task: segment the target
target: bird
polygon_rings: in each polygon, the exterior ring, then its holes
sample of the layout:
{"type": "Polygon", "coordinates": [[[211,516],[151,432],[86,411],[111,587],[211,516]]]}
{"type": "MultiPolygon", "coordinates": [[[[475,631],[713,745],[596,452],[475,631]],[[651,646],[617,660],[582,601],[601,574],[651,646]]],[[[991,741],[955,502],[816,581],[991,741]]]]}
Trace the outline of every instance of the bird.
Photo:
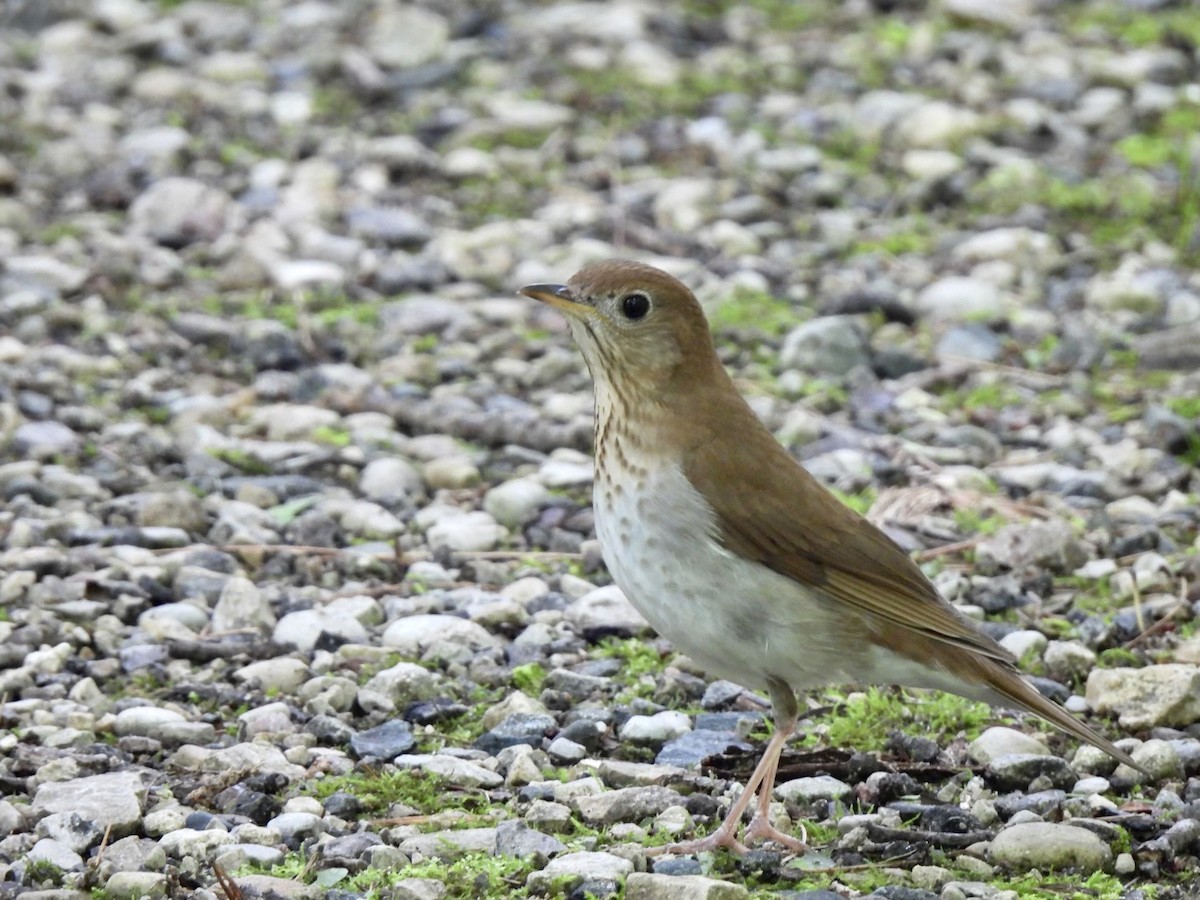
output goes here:
{"type": "Polygon", "coordinates": [[[1137,770],[1133,758],[1026,682],[1010,654],[941,596],[911,557],[881,530],[840,501],[790,455],[753,413],[720,360],[703,309],[688,286],[666,272],[635,260],[611,259],[588,264],[562,284],[530,284],[519,292],[563,312],[592,377],[595,391],[593,512],[602,555],[613,580],[654,628],[708,673],[769,694],[774,731],[754,771],[721,824],[709,836],[666,846],[666,852],[693,853],[724,848],[743,855],[750,841],[773,841],[796,854],[805,852],[807,836],[793,837],[772,825],[767,814],[782,751],[799,724],[798,691],[834,685],[896,685],[945,691],[998,706],[1025,709],[1137,770]],[[739,839],[737,830],[756,791],[756,811],[739,839]]]}

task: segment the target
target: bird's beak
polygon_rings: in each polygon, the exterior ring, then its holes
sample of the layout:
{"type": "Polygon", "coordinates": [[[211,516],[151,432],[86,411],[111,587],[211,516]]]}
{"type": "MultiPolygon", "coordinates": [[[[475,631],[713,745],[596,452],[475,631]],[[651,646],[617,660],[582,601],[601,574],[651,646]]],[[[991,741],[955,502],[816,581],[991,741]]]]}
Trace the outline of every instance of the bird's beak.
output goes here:
{"type": "Polygon", "coordinates": [[[578,317],[586,314],[591,311],[591,307],[578,301],[569,287],[563,284],[532,284],[520,289],[518,293],[555,307],[568,314],[578,317]]]}

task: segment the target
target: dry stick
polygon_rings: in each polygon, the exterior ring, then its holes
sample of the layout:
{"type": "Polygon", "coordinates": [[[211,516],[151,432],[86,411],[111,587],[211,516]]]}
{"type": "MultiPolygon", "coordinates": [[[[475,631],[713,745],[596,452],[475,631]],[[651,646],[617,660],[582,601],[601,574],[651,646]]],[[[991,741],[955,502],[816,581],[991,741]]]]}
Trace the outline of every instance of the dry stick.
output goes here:
{"type": "Polygon", "coordinates": [[[917,552],[913,558],[918,562],[928,561],[943,556],[974,548],[979,543],[984,540],[984,536],[980,535],[965,540],[947,544],[917,552]]]}
{"type": "Polygon", "coordinates": [[[1181,577],[1179,585],[1178,605],[1169,610],[1158,620],[1135,636],[1122,646],[1126,649],[1131,649],[1146,639],[1156,634],[1167,631],[1176,621],[1175,617],[1178,613],[1187,609],[1187,587],[1188,583],[1186,577],[1181,577]]]}

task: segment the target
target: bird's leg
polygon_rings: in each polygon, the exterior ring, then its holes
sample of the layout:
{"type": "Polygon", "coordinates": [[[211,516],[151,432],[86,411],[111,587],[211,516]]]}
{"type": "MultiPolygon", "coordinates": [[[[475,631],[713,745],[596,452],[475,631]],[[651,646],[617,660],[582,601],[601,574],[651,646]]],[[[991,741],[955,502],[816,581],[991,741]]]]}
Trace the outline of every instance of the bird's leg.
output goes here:
{"type": "Polygon", "coordinates": [[[716,831],[703,838],[652,848],[646,855],[655,855],[663,853],[688,854],[710,851],[723,847],[739,855],[745,854],[749,849],[744,842],[738,840],[737,833],[741,818],[757,790],[759,794],[758,808],[744,835],[744,840],[753,837],[773,840],[797,853],[804,853],[807,849],[805,842],[807,835],[800,841],[770,826],[768,810],[780,757],[785,743],[795,731],[798,718],[798,709],[793,692],[784,684],[773,679],[769,684],[776,729],[763,755],[738,798],[716,831]]]}
{"type": "Polygon", "coordinates": [[[800,824],[801,835],[798,839],[779,830],[770,823],[769,808],[782,751],[791,735],[795,733],[798,719],[798,708],[794,693],[789,686],[773,678],[768,683],[772,704],[772,712],[775,723],[775,732],[764,754],[762,764],[767,768],[763,771],[756,812],[743,835],[743,841],[748,842],[754,838],[774,841],[798,854],[807,852],[807,832],[800,824]]]}

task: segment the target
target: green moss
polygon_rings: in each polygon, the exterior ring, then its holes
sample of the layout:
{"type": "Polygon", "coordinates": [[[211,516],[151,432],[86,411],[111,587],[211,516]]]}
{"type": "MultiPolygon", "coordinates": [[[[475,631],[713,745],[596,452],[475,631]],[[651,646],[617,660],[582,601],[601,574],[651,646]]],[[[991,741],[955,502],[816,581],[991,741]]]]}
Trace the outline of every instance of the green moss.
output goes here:
{"type": "Polygon", "coordinates": [[[766,292],[743,289],[737,289],[732,296],[720,302],[713,311],[711,318],[715,328],[748,329],[759,331],[772,336],[779,336],[798,323],[802,318],[787,301],[766,292]]]}
{"type": "MultiPolygon", "coordinates": [[[[371,868],[353,876],[345,883],[353,890],[367,892],[374,897],[388,896],[387,889],[401,880],[412,878],[436,879],[446,885],[446,900],[502,900],[502,898],[527,896],[525,882],[535,868],[532,862],[494,854],[470,854],[452,862],[431,860],[389,871],[371,868]]],[[[552,892],[550,896],[564,896],[563,884],[558,892],[552,892]]]]}
{"type": "Polygon", "coordinates": [[[877,498],[877,491],[872,487],[868,487],[854,494],[850,494],[831,486],[828,488],[842,503],[861,515],[865,516],[877,498]]]}
{"type": "Polygon", "coordinates": [[[546,676],[545,670],[539,663],[527,663],[513,668],[511,675],[513,685],[523,692],[528,695],[535,696],[540,693],[546,676]]]}
{"type": "Polygon", "coordinates": [[[954,510],[954,521],[959,530],[970,535],[991,535],[998,531],[1005,523],[1003,519],[990,510],[971,507],[962,507],[954,510]]]}
{"type": "Polygon", "coordinates": [[[344,429],[326,425],[322,425],[314,429],[312,433],[313,439],[320,442],[325,443],[338,447],[346,447],[351,441],[351,435],[344,429]]]}
{"type": "Polygon", "coordinates": [[[246,474],[255,475],[267,475],[272,471],[270,466],[252,454],[236,448],[216,448],[209,451],[210,455],[246,474]]]}
{"type": "MultiPolygon", "coordinates": [[[[859,750],[879,750],[884,747],[892,731],[929,735],[938,738],[963,732],[970,738],[976,737],[987,724],[995,719],[995,714],[986,704],[974,702],[943,692],[900,693],[872,687],[839,705],[831,715],[820,743],[829,746],[859,750]]],[[[809,735],[805,744],[817,744],[817,735],[809,735]]]]}
{"type": "Polygon", "coordinates": [[[308,783],[306,790],[322,801],[337,792],[347,793],[357,798],[362,805],[364,814],[368,816],[385,816],[392,805],[399,804],[411,807],[426,815],[450,809],[462,809],[472,811],[486,811],[488,800],[481,792],[456,789],[440,778],[418,770],[406,769],[367,774],[359,772],[328,777],[308,783]]]}
{"type": "Polygon", "coordinates": [[[1115,41],[1136,47],[1148,46],[1181,39],[1193,46],[1200,42],[1200,10],[1191,4],[1181,4],[1176,8],[1157,9],[1152,11],[1141,10],[1116,0],[1077,4],[1067,19],[1069,29],[1076,34],[1098,31],[1115,41]]]}

